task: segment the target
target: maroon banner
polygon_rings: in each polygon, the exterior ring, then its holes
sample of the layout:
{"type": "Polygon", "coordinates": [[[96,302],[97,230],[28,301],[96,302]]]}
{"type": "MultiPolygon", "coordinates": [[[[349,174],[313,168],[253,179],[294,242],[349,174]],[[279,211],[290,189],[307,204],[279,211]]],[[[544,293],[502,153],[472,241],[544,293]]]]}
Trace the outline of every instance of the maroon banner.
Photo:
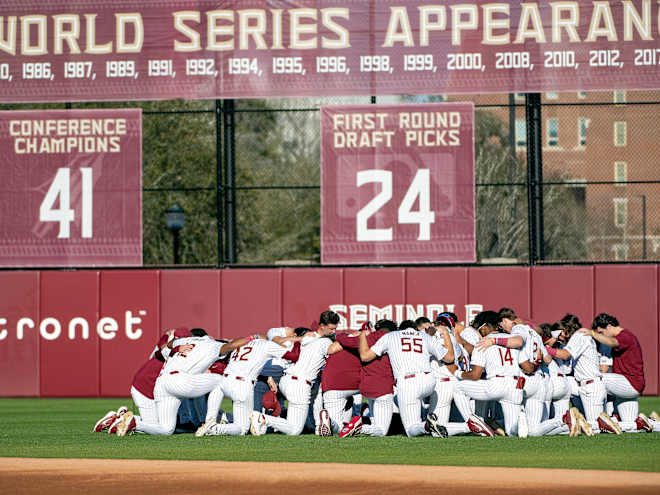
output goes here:
{"type": "Polygon", "coordinates": [[[660,89],[659,3],[652,0],[548,2],[503,2],[450,0],[433,4],[412,0],[299,0],[293,3],[285,0],[156,0],[99,2],[95,0],[4,0],[0,9],[0,102],[117,100],[187,98],[220,98],[349,95],[524,92],[613,89],[660,89]]]}
{"type": "Polygon", "coordinates": [[[111,266],[115,265],[138,266],[142,264],[141,192],[141,109],[108,110],[14,111],[0,112],[0,209],[3,213],[0,222],[0,266],[8,267],[25,266],[111,266]]]}
{"type": "Polygon", "coordinates": [[[323,107],[321,111],[322,146],[322,171],[321,192],[322,198],[321,259],[324,264],[420,263],[475,262],[474,163],[474,107],[470,102],[408,105],[377,105],[342,107],[323,107]]]}

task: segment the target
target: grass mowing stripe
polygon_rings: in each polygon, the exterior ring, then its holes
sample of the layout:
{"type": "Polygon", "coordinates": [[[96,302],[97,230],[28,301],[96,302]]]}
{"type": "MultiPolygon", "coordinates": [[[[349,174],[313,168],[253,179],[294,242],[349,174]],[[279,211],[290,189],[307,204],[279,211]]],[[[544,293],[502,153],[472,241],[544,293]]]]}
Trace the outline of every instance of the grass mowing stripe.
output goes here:
{"type": "MultiPolygon", "coordinates": [[[[660,434],[632,434],[571,438],[564,436],[520,439],[516,438],[487,439],[467,436],[442,439],[428,437],[406,438],[399,436],[380,438],[360,437],[341,439],[337,437],[323,438],[312,435],[289,437],[282,435],[267,435],[260,437],[214,437],[196,438],[190,434],[163,437],[138,435],[126,438],[90,433],[94,423],[106,412],[130,401],[125,399],[0,399],[0,457],[164,459],[247,461],[332,462],[390,464],[532,467],[545,467],[579,469],[606,469],[660,472],[660,434]]],[[[647,413],[654,409],[660,411],[660,397],[640,398],[640,410],[647,413]]]]}

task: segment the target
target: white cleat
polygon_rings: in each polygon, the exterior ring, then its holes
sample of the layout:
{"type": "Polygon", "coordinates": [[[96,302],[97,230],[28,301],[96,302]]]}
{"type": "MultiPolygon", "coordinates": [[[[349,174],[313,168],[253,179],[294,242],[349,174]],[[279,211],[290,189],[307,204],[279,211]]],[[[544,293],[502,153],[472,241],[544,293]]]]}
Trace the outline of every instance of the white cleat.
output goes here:
{"type": "Polygon", "coordinates": [[[328,410],[324,409],[320,411],[319,436],[327,437],[332,436],[332,426],[328,410]]]}
{"type": "Polygon", "coordinates": [[[210,419],[206,421],[196,430],[195,435],[197,437],[207,436],[212,428],[212,427],[216,425],[216,421],[212,419],[210,419]]]}
{"type": "Polygon", "coordinates": [[[266,422],[265,415],[254,410],[250,415],[250,433],[255,436],[260,436],[266,433],[267,426],[266,422]]]}

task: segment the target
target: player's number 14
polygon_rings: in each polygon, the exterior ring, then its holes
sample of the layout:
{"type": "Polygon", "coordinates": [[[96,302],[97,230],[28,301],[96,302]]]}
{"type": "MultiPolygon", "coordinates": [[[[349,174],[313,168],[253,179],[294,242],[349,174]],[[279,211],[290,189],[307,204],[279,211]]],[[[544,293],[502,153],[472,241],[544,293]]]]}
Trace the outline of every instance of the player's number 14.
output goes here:
{"type": "MultiPolygon", "coordinates": [[[[43,222],[59,222],[59,232],[57,237],[63,239],[70,239],[70,223],[75,220],[75,211],[70,208],[71,200],[71,187],[70,182],[71,170],[67,168],[59,168],[40,206],[39,219],[43,222]],[[55,209],[55,204],[59,199],[59,207],[55,209]]],[[[92,168],[83,167],[79,169],[81,176],[81,237],[86,238],[92,238],[92,168]]]]}
{"type": "MultiPolygon", "coordinates": [[[[398,224],[418,224],[419,230],[417,241],[427,241],[431,240],[430,229],[431,224],[435,222],[435,214],[430,207],[430,169],[418,169],[398,209],[398,224]],[[412,211],[413,206],[419,197],[419,207],[418,211],[412,211]]],[[[393,185],[392,172],[387,170],[378,170],[372,169],[357,172],[357,186],[359,187],[365,184],[376,182],[381,184],[381,191],[356,214],[357,241],[376,241],[385,242],[393,240],[393,228],[369,228],[367,224],[369,218],[381,209],[392,197],[393,185]]]]}

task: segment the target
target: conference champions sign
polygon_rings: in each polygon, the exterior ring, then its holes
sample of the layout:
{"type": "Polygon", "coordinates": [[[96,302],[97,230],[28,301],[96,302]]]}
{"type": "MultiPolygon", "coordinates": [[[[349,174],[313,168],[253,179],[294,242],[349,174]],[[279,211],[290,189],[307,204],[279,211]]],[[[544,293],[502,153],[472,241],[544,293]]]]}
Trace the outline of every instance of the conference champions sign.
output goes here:
{"type": "Polygon", "coordinates": [[[30,266],[52,267],[95,266],[140,266],[142,262],[141,175],[141,109],[79,110],[13,111],[0,112],[0,226],[0,267],[30,266]]]}
{"type": "Polygon", "coordinates": [[[448,0],[439,3],[407,0],[300,0],[296,2],[273,0],[145,0],[138,2],[123,0],[53,0],[46,3],[34,0],[5,0],[0,7],[0,102],[83,101],[188,98],[260,98],[288,96],[526,92],[613,89],[656,89],[660,78],[660,4],[654,0],[607,1],[505,2],[448,0]]]}

